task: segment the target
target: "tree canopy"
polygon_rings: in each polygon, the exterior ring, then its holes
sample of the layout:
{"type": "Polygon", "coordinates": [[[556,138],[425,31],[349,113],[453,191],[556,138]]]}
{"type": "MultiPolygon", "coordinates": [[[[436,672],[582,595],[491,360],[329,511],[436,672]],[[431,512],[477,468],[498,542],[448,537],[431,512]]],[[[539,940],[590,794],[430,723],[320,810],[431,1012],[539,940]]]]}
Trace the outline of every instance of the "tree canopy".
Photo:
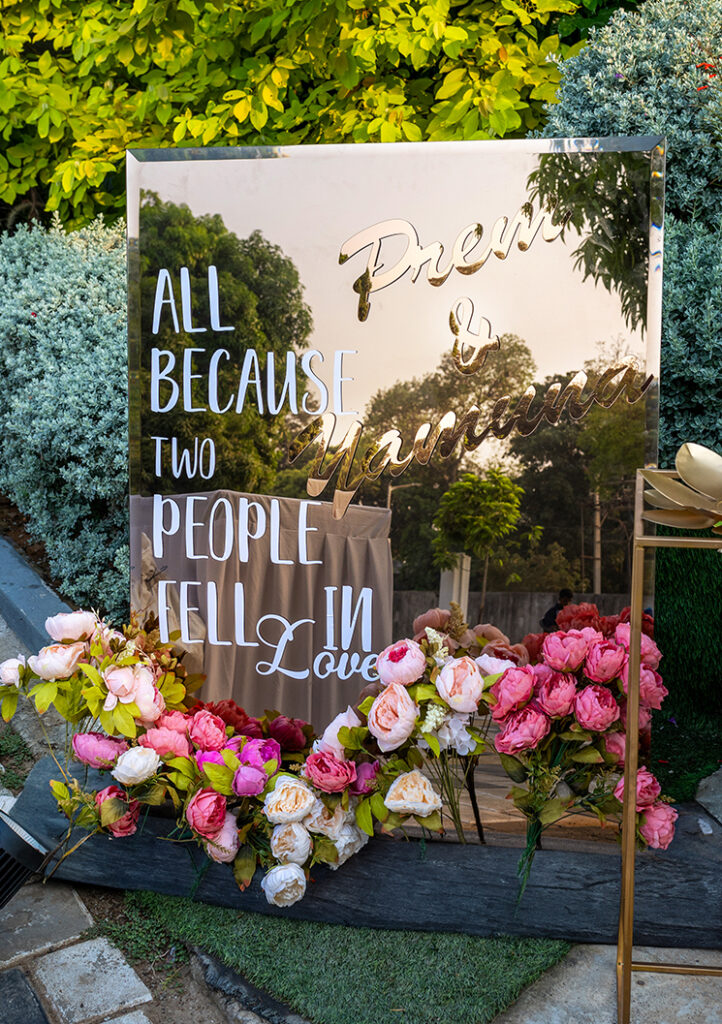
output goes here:
{"type": "Polygon", "coordinates": [[[577,13],[589,11],[589,21],[603,16],[619,3],[565,0],[428,0],[388,0],[374,5],[359,0],[135,0],[132,4],[99,0],[6,0],[0,12],[0,137],[0,198],[6,223],[56,209],[69,227],[87,222],[100,211],[115,216],[124,208],[124,152],[128,147],[270,145],[316,142],[389,142],[522,136],[540,126],[545,102],[554,102],[561,74],[558,62],[576,52],[580,44],[561,41],[556,25],[561,17],[567,40],[577,39],[587,22],[577,13]]]}

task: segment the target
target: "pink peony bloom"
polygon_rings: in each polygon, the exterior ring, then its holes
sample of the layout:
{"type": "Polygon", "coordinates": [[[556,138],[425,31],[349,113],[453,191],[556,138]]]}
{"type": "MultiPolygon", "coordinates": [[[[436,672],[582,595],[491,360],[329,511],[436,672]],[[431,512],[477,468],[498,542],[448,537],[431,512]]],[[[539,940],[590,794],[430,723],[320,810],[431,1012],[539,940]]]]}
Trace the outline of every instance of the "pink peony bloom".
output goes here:
{"type": "Polygon", "coordinates": [[[409,739],[415,727],[418,711],[417,706],[409,695],[405,687],[399,684],[392,683],[382,691],[374,701],[369,711],[368,720],[369,731],[377,741],[382,752],[387,753],[398,748],[409,739]]]}
{"type": "MultiPolygon", "coordinates": [[[[668,694],[668,689],[663,685],[660,673],[643,665],[640,668],[640,687],[639,691],[641,704],[645,707],[659,710],[664,699],[668,694]]],[[[628,692],[629,665],[626,665],[621,674],[624,692],[628,692]]]]}
{"type": "Polygon", "coordinates": [[[47,618],[45,622],[45,628],[52,639],[59,643],[72,641],[87,640],[92,637],[98,624],[97,618],[92,612],[79,611],[70,613],[60,613],[52,617],[47,618]]]}
{"type": "Polygon", "coordinates": [[[188,803],[185,812],[185,816],[191,828],[197,833],[207,839],[216,839],[225,822],[226,806],[226,798],[212,789],[204,788],[197,791],[188,803]]]}
{"type": "Polygon", "coordinates": [[[344,792],[357,778],[356,766],[354,762],[337,759],[331,752],[317,752],[309,755],[305,763],[304,772],[307,779],[318,789],[327,793],[344,792]]]}
{"type": "Polygon", "coordinates": [[[496,699],[497,703],[491,710],[492,718],[498,722],[504,721],[508,715],[520,709],[529,702],[534,692],[535,674],[532,668],[527,666],[520,668],[510,668],[493,684],[489,691],[496,699]]]}
{"type": "Polygon", "coordinates": [[[523,750],[536,748],[540,741],[550,732],[550,722],[547,716],[531,703],[519,711],[509,716],[502,731],[495,737],[495,746],[498,753],[514,754],[523,750]]]}
{"type": "Polygon", "coordinates": [[[364,796],[372,792],[376,785],[377,776],[380,769],[380,761],[374,761],[372,762],[363,762],[356,765],[356,779],[349,787],[349,791],[352,795],[359,796],[364,796]]]}
{"type": "MultiPolygon", "coordinates": [[[[642,704],[639,705],[638,728],[640,734],[650,729],[651,725],[651,710],[642,704]]],[[[625,729],[627,728],[627,701],[623,700],[620,704],[620,719],[625,729]]]]}
{"type": "Polygon", "coordinates": [[[197,748],[208,750],[219,750],[226,746],[227,738],[225,724],[222,719],[203,708],[195,714],[190,721],[188,731],[190,739],[197,748]]]}
{"type": "Polygon", "coordinates": [[[209,750],[207,751],[201,750],[196,752],[194,756],[197,767],[202,771],[205,764],[214,764],[225,768],[225,762],[220,751],[209,750]]]}
{"type": "Polygon", "coordinates": [[[233,779],[232,787],[235,794],[242,797],[249,796],[255,796],[261,793],[267,783],[268,778],[263,770],[250,765],[241,765],[237,770],[233,779]]]}
{"type": "Polygon", "coordinates": [[[464,656],[447,663],[436,678],[436,688],[439,695],[454,711],[465,713],[476,712],[483,690],[483,679],[475,661],[470,656],[464,656]]]}
{"type": "Polygon", "coordinates": [[[362,725],[362,721],[351,707],[347,706],[346,711],[338,714],[328,725],[320,738],[314,745],[314,750],[331,752],[338,760],[343,760],[345,751],[343,744],[338,740],[338,732],[343,727],[351,729],[362,725]]]}
{"type": "Polygon", "coordinates": [[[642,822],[639,828],[640,833],[651,848],[667,849],[674,836],[674,824],[678,817],[678,812],[662,801],[644,809],[642,817],[642,822]]]}
{"type": "Polygon", "coordinates": [[[86,654],[86,643],[78,642],[69,645],[57,644],[42,648],[37,655],[28,658],[28,667],[40,678],[50,681],[67,679],[74,675],[80,662],[86,654]]]}
{"type": "Polygon", "coordinates": [[[542,645],[542,655],[545,663],[555,671],[576,671],[585,659],[588,647],[587,642],[578,630],[566,633],[560,631],[546,635],[542,645]]]}
{"type": "Polygon", "coordinates": [[[170,729],[177,732],[182,735],[186,735],[190,721],[190,716],[176,710],[177,711],[164,712],[158,720],[156,725],[160,728],[170,729]]]}
{"type": "Polygon", "coordinates": [[[99,812],[104,802],[109,799],[115,799],[127,804],[128,810],[117,820],[106,826],[111,835],[118,838],[130,836],[136,832],[138,819],[140,811],[140,803],[136,800],[128,801],[127,793],[116,785],[111,785],[95,794],[95,800],[96,806],[99,812]]]}
{"type": "Polygon", "coordinates": [[[11,658],[0,663],[0,684],[19,686],[20,682],[20,668],[24,669],[26,665],[25,659],[22,655],[17,658],[11,658]]]}
{"type": "Polygon", "coordinates": [[[72,747],[76,758],[83,763],[95,769],[113,767],[119,755],[128,750],[128,744],[124,739],[110,737],[98,732],[74,733],[72,740],[72,747]]]}
{"type": "Polygon", "coordinates": [[[297,752],[303,750],[307,743],[303,728],[309,724],[303,720],[288,717],[284,715],[280,715],[269,722],[268,729],[271,737],[278,742],[282,750],[289,752],[297,752]]]}
{"type": "Polygon", "coordinates": [[[239,760],[244,764],[263,770],[270,761],[275,761],[277,770],[281,764],[281,749],[277,741],[273,739],[248,739],[238,753],[239,760]]]}
{"type": "Polygon", "coordinates": [[[577,694],[574,701],[574,710],[578,723],[585,729],[598,732],[603,732],[620,717],[620,708],[611,691],[599,685],[589,685],[577,694]]]}
{"type": "Polygon", "coordinates": [[[548,674],[535,673],[535,700],[539,707],[551,718],[562,718],[571,713],[576,695],[576,685],[574,677],[563,673],[556,673],[544,666],[548,670],[548,674]]]}
{"type": "Polygon", "coordinates": [[[407,686],[415,682],[423,675],[426,665],[426,659],[418,643],[413,640],[406,639],[397,642],[384,649],[378,656],[376,666],[380,679],[384,684],[397,683],[407,686]]]}
{"type": "MultiPolygon", "coordinates": [[[[637,773],[636,787],[637,791],[636,798],[636,810],[639,812],[651,806],[658,798],[661,792],[661,786],[654,776],[644,767],[640,767],[637,773]]],[[[622,804],[624,793],[624,776],[622,776],[614,790],[614,795],[622,804]]]]}
{"type": "MultiPolygon", "coordinates": [[[[115,698],[105,710],[111,710],[118,702],[125,703],[133,703],[137,681],[133,666],[118,666],[112,665],[103,674],[103,678],[108,690],[108,698],[115,698]]],[[[106,700],[107,705],[110,700],[106,700]]]]}
{"type": "Polygon", "coordinates": [[[163,727],[148,729],[145,734],[141,735],[138,740],[139,745],[153,749],[161,757],[190,757],[191,747],[188,739],[177,731],[163,727]]]}
{"type": "Polygon", "coordinates": [[[615,756],[618,764],[624,762],[626,746],[626,734],[618,731],[605,734],[604,737],[605,748],[608,753],[615,756]]]}
{"type": "Polygon", "coordinates": [[[628,656],[624,648],[608,640],[602,640],[591,644],[588,651],[584,669],[588,678],[597,683],[608,683],[618,677],[622,669],[626,665],[628,656]]]}
{"type": "MultiPolygon", "coordinates": [[[[641,633],[641,663],[647,667],[656,670],[661,659],[661,653],[658,647],[652,638],[644,633],[641,633]]],[[[615,638],[617,643],[621,645],[628,651],[630,647],[630,634],[631,628],[629,622],[623,622],[618,625],[615,630],[615,638]]]]}
{"type": "Polygon", "coordinates": [[[151,670],[145,666],[137,665],[134,667],[136,678],[136,687],[134,693],[134,699],[139,711],[139,719],[146,725],[150,725],[159,719],[165,710],[165,701],[155,684],[151,670]]]}
{"type": "Polygon", "coordinates": [[[219,863],[229,863],[234,860],[239,848],[239,839],[236,818],[232,813],[226,812],[224,823],[217,836],[204,844],[207,855],[213,860],[219,863]]]}

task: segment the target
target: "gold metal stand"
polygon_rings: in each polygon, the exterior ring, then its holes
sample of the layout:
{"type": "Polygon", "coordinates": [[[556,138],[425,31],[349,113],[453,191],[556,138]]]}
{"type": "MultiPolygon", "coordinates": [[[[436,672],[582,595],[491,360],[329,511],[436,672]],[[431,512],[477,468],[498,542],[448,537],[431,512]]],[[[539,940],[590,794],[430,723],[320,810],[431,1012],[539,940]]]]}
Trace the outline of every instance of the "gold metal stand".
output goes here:
{"type": "MultiPolygon", "coordinates": [[[[693,966],[671,963],[651,963],[633,960],[634,877],[636,834],[636,786],[638,766],[641,640],[644,582],[644,557],[648,548],[693,548],[722,549],[722,537],[669,537],[645,536],[643,516],[644,480],[639,470],[637,478],[633,551],[627,715],[622,832],[622,869],[617,961],[617,1024],[630,1024],[631,978],[632,971],[673,974],[722,976],[722,968],[709,966],[693,966]]],[[[664,475],[678,480],[678,475],[670,470],[664,475]]]]}

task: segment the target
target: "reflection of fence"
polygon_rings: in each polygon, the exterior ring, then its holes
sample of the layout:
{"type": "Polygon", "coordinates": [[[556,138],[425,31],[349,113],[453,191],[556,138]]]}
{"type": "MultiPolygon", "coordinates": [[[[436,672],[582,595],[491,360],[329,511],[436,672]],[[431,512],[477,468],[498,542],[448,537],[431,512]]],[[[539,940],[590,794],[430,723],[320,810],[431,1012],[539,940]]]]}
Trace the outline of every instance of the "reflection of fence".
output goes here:
{"type": "MultiPolygon", "coordinates": [[[[509,592],[487,592],[485,602],[484,621],[493,623],[515,642],[521,640],[526,633],[540,631],[540,620],[544,614],[556,601],[558,594],[549,592],[509,592]]],[[[430,608],[438,606],[439,595],[437,591],[398,591],[394,593],[393,608],[393,637],[408,635],[414,618],[430,608]]],[[[597,605],[602,615],[617,614],[629,603],[629,594],[574,594],[574,602],[591,602],[597,605]]],[[[469,623],[476,624],[482,593],[471,591],[469,595],[469,623]]]]}

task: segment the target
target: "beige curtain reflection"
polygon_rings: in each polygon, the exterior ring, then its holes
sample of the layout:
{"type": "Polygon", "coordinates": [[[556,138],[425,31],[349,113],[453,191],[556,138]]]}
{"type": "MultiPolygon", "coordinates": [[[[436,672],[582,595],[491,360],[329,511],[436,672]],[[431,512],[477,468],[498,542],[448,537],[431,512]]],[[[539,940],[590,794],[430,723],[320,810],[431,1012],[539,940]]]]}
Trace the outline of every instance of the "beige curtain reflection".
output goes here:
{"type": "MultiPolygon", "coordinates": [[[[166,597],[170,630],[179,628],[181,581],[202,581],[203,586],[190,588],[191,604],[199,607],[187,617],[190,638],[201,642],[185,645],[190,661],[208,676],[200,695],[206,700],[234,699],[253,715],[270,708],[311,721],[318,729],[355,699],[367,680],[357,673],[344,680],[337,672],[320,679],[313,674],[313,661],[327,643],[327,587],[334,587],[336,659],[341,653],[341,587],[353,587],[351,609],[355,609],[363,588],[372,588],[372,652],[377,652],[391,642],[393,577],[389,538],[390,510],[352,505],[342,520],[333,520],[330,503],[313,503],[308,506],[307,522],[315,531],[306,532],[306,558],[322,564],[299,564],[299,515],[301,500],[218,490],[196,495],[207,500],[194,503],[194,554],[206,557],[190,558],[185,546],[186,495],[173,495],[182,516],[177,534],[164,538],[162,558],[152,557],[153,498],[131,497],[132,607],[137,610],[158,612],[158,581],[167,580],[166,597]],[[209,553],[209,517],[215,501],[226,498],[233,509],[234,533],[237,526],[239,501],[244,498],[261,506],[266,514],[266,532],[259,540],[249,540],[248,562],[241,562],[236,536],[229,559],[216,562],[209,553]],[[298,625],[277,670],[265,675],[259,669],[259,663],[271,663],[283,626],[274,619],[261,625],[262,639],[257,635],[257,624],[265,615],[280,616],[292,623],[308,618],[314,622],[298,625]],[[277,557],[293,564],[273,564],[270,531],[271,504],[276,501],[280,525],[277,557]],[[235,615],[240,614],[235,583],[243,583],[244,640],[259,646],[238,646],[235,615]],[[209,622],[206,581],[214,581],[218,594],[217,622],[209,622]],[[231,644],[212,644],[214,636],[231,644]],[[286,673],[304,673],[300,678],[286,673]]],[[[225,514],[216,514],[214,547],[216,554],[222,554],[225,514]]],[[[363,661],[361,618],[359,614],[349,647],[363,661]]],[[[256,530],[256,519],[251,517],[251,534],[256,530]]],[[[166,508],[166,527],[171,518],[166,508]]]]}

